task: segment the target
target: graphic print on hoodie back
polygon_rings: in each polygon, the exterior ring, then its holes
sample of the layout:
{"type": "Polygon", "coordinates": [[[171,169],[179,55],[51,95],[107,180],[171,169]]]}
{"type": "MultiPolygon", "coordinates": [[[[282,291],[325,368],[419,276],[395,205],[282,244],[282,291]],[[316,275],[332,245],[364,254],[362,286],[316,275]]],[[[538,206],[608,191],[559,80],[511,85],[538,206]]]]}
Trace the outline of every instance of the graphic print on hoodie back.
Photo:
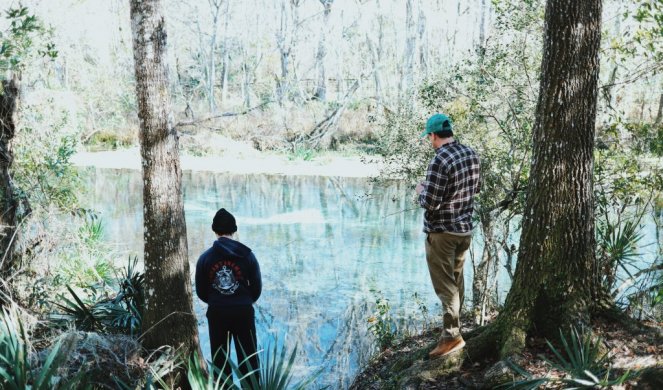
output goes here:
{"type": "Polygon", "coordinates": [[[240,281],[244,281],[240,267],[236,263],[231,260],[223,260],[215,263],[211,268],[209,274],[209,279],[212,283],[212,287],[224,295],[232,295],[236,292],[240,285],[240,281]]]}
{"type": "Polygon", "coordinates": [[[259,265],[251,249],[236,241],[222,236],[206,251],[199,258],[196,268],[196,292],[199,298],[205,302],[211,307],[218,307],[244,305],[250,305],[257,300],[261,293],[262,286],[259,265]]]}

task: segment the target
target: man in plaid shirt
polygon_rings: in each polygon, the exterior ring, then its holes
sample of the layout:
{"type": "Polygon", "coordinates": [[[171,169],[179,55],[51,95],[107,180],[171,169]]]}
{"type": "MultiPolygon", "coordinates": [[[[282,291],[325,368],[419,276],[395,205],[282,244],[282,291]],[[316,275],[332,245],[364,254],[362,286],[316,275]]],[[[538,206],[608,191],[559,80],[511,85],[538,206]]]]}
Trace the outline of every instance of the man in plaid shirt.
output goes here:
{"type": "Polygon", "coordinates": [[[427,121],[425,130],[421,136],[427,137],[436,152],[428,167],[425,181],[417,185],[416,190],[421,207],[425,209],[424,220],[424,231],[426,235],[426,258],[434,289],[443,306],[443,331],[437,346],[428,354],[432,358],[443,356],[462,349],[465,343],[460,333],[459,317],[464,295],[464,284],[463,269],[465,255],[471,243],[472,225],[473,199],[480,189],[480,161],[474,150],[453,140],[452,121],[445,114],[435,114],[427,121]]]}

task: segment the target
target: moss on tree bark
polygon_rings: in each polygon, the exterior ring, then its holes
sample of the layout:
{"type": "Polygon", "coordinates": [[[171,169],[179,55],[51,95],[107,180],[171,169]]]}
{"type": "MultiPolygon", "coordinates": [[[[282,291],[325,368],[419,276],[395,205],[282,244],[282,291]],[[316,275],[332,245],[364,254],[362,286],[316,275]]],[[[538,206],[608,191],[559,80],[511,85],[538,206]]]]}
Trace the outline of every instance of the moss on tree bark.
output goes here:
{"type": "Polygon", "coordinates": [[[601,1],[548,0],[546,8],[544,43],[539,96],[533,133],[533,152],[517,267],[513,284],[500,315],[483,333],[468,342],[467,350],[470,356],[484,356],[488,353],[505,357],[524,349],[527,335],[538,334],[552,339],[558,337],[558,329],[579,323],[588,323],[599,299],[602,295],[595,254],[593,179],[593,158],[601,25],[601,1]]]}

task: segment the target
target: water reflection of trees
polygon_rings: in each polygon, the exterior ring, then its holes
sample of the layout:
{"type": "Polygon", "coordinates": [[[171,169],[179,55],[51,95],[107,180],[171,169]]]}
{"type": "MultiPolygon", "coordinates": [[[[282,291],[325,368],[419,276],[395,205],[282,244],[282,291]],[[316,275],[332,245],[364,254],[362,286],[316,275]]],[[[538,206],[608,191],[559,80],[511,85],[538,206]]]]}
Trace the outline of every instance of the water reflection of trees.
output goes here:
{"type": "MultiPolygon", "coordinates": [[[[421,217],[418,211],[401,212],[412,207],[404,193],[411,190],[397,183],[387,189],[375,188],[366,180],[340,178],[233,175],[185,172],[183,180],[190,258],[192,265],[214,239],[210,226],[211,217],[220,206],[233,211],[238,220],[240,240],[253,248],[262,268],[265,288],[256,310],[259,336],[263,341],[272,338],[291,346],[299,345],[298,376],[305,376],[318,367],[325,369],[319,382],[337,388],[347,387],[349,380],[371,353],[372,339],[368,334],[366,320],[371,314],[373,298],[369,291],[370,286],[382,290],[396,311],[416,291],[432,299],[421,241],[421,217]]],[[[94,191],[91,206],[103,211],[108,238],[139,254],[142,243],[141,185],[139,172],[103,170],[91,175],[94,191]]],[[[197,313],[205,313],[199,302],[197,313]]],[[[200,337],[208,338],[205,331],[200,337]]]]}

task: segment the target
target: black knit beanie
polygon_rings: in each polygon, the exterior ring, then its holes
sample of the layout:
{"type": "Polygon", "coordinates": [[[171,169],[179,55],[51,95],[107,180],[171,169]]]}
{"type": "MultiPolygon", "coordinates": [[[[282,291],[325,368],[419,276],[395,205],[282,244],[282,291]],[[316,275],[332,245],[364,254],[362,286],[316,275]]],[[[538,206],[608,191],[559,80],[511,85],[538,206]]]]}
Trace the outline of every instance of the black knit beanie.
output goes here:
{"type": "Polygon", "coordinates": [[[226,235],[234,233],[237,231],[236,221],[233,215],[227,211],[223,208],[219,209],[214,217],[212,225],[212,230],[220,235],[226,235]]]}

